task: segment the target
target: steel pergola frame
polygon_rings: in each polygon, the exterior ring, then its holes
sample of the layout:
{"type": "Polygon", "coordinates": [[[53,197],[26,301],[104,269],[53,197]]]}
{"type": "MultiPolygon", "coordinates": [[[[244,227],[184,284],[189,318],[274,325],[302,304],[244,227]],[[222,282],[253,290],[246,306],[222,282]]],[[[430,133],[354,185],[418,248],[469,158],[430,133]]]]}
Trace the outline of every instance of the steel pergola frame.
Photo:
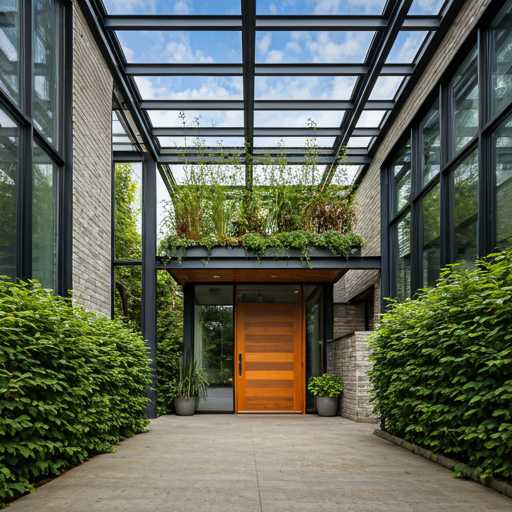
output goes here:
{"type": "MultiPolygon", "coordinates": [[[[381,16],[342,16],[256,15],[256,0],[241,0],[241,15],[232,16],[224,15],[108,15],[102,0],[78,0],[112,70],[117,87],[140,138],[132,143],[150,154],[158,164],[194,163],[200,161],[200,156],[190,154],[192,148],[181,148],[173,154],[171,148],[163,146],[159,137],[242,137],[246,144],[227,153],[239,156],[246,169],[246,186],[252,187],[252,165],[270,152],[254,146],[254,137],[305,137],[310,138],[335,137],[333,147],[319,147],[318,164],[326,166],[320,186],[324,188],[329,185],[339,164],[368,166],[389,120],[406,85],[417,81],[420,61],[435,38],[443,37],[448,28],[444,18],[453,18],[460,8],[461,0],[446,0],[439,14],[434,16],[408,15],[412,0],[388,0],[381,16]],[[241,32],[242,62],[238,64],[216,63],[187,64],[179,63],[133,63],[127,61],[117,35],[118,31],[192,31],[241,32]],[[359,64],[339,63],[272,64],[255,62],[256,34],[264,31],[370,31],[375,33],[364,62],[359,64]],[[243,77],[243,98],[238,100],[154,100],[142,98],[134,79],[139,76],[182,76],[243,77]],[[255,77],[356,77],[351,97],[346,100],[263,100],[255,98],[255,77]],[[184,128],[153,126],[149,112],[166,110],[183,111],[191,110],[218,111],[236,110],[244,113],[244,126],[184,128]],[[339,111],[340,126],[311,129],[295,127],[261,127],[254,124],[254,111],[339,111]],[[428,33],[413,63],[388,63],[387,58],[400,31],[424,31],[428,33]],[[378,77],[395,76],[405,78],[394,98],[378,100],[369,99],[378,77]],[[386,112],[379,126],[364,128],[357,126],[363,112],[381,110],[386,112]],[[368,137],[371,144],[357,149],[366,151],[357,155],[347,153],[346,146],[351,137],[368,137]]],[[[287,147],[270,151],[294,165],[304,163],[308,155],[287,147]]],[[[207,162],[223,164],[227,159],[211,144],[207,162]]]]}

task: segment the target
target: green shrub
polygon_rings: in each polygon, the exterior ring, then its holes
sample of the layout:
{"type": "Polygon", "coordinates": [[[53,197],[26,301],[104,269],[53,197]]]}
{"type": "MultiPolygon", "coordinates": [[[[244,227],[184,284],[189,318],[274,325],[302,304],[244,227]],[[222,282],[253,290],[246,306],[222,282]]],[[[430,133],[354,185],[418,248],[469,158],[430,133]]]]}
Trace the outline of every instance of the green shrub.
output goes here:
{"type": "Polygon", "coordinates": [[[34,489],[33,484],[44,477],[58,474],[68,465],[79,462],[97,453],[113,451],[116,444],[122,439],[144,431],[148,423],[145,417],[145,392],[148,384],[149,362],[144,341],[120,321],[112,321],[87,312],[82,307],[71,307],[69,300],[53,296],[37,284],[15,284],[2,279],[0,283],[0,499],[16,497],[22,493],[34,489]]]}
{"type": "Polygon", "coordinates": [[[314,396],[325,397],[336,397],[340,395],[343,389],[342,383],[340,377],[336,375],[326,373],[321,376],[314,376],[309,378],[308,383],[308,389],[314,396]]]}
{"type": "Polygon", "coordinates": [[[409,300],[401,304],[394,303],[387,314],[383,315],[380,330],[372,336],[374,368],[369,374],[373,385],[377,411],[384,417],[387,430],[393,434],[437,452],[450,454],[476,468],[483,476],[495,474],[508,478],[512,475],[512,250],[492,255],[488,261],[480,261],[477,270],[469,272],[457,267],[443,272],[436,288],[424,290],[416,300],[409,300]]]}

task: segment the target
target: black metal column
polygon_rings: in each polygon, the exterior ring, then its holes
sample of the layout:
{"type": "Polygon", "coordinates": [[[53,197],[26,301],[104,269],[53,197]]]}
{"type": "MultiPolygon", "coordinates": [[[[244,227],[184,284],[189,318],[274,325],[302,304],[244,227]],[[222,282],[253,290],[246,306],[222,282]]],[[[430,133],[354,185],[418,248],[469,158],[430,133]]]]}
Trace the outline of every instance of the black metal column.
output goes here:
{"type": "Polygon", "coordinates": [[[390,259],[389,240],[390,240],[389,229],[389,169],[384,166],[381,170],[380,184],[381,210],[381,274],[380,297],[380,313],[384,313],[386,308],[385,299],[391,295],[390,283],[391,263],[390,259]]]}
{"type": "Polygon", "coordinates": [[[183,330],[183,359],[185,362],[189,362],[193,359],[194,353],[194,294],[195,292],[193,284],[186,284],[183,285],[183,301],[184,307],[183,330]]]}
{"type": "Polygon", "coordinates": [[[324,336],[323,361],[323,369],[325,373],[327,370],[327,341],[334,339],[334,287],[333,283],[324,283],[323,288],[323,304],[324,336]]]}
{"type": "Polygon", "coordinates": [[[157,196],[156,174],[158,169],[156,163],[147,152],[144,157],[142,183],[142,312],[142,333],[150,350],[151,368],[151,383],[147,395],[150,400],[146,408],[147,417],[152,419],[157,417],[156,366],[157,346],[156,307],[156,257],[157,235],[157,216],[156,212],[157,196]]]}

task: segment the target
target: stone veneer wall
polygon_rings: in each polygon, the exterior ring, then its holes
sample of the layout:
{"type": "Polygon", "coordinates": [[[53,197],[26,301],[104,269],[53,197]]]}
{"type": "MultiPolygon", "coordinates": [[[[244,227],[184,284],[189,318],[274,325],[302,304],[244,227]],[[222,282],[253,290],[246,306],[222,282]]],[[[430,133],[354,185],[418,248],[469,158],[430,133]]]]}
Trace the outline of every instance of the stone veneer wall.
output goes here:
{"type": "Polygon", "coordinates": [[[366,340],[370,331],[358,331],[333,340],[327,343],[328,359],[328,372],[338,375],[342,380],[344,388],[341,401],[340,415],[354,421],[375,423],[379,421],[379,417],[372,414],[374,406],[370,402],[369,390],[370,384],[367,373],[372,367],[372,363],[368,360],[372,352],[370,344],[366,340]]]}
{"type": "MultiPolygon", "coordinates": [[[[449,30],[402,109],[378,150],[356,193],[355,202],[357,209],[356,223],[353,230],[364,238],[366,244],[362,250],[362,256],[375,256],[380,255],[380,170],[386,158],[399,138],[409,125],[428,95],[440,79],[443,74],[452,63],[455,55],[490,3],[490,0],[467,0],[449,30]]],[[[348,301],[372,285],[380,281],[380,271],[349,271],[335,287],[335,301],[341,292],[344,296],[343,301],[348,301]]],[[[375,321],[378,321],[379,308],[378,293],[376,293],[375,321]]]]}
{"type": "Polygon", "coordinates": [[[113,79],[88,27],[76,0],[73,0],[74,17],[73,76],[73,289],[75,302],[85,307],[110,316],[111,312],[111,169],[112,101],[113,79]]]}

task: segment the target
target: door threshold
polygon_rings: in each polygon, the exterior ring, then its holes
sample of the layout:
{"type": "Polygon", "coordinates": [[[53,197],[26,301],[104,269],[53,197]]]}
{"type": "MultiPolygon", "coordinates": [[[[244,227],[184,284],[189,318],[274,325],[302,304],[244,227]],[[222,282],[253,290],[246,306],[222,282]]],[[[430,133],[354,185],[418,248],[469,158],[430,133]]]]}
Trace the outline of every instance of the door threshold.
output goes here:
{"type": "Polygon", "coordinates": [[[238,414],[303,414],[303,412],[301,411],[277,411],[257,410],[246,410],[242,411],[238,411],[238,414]]]}

